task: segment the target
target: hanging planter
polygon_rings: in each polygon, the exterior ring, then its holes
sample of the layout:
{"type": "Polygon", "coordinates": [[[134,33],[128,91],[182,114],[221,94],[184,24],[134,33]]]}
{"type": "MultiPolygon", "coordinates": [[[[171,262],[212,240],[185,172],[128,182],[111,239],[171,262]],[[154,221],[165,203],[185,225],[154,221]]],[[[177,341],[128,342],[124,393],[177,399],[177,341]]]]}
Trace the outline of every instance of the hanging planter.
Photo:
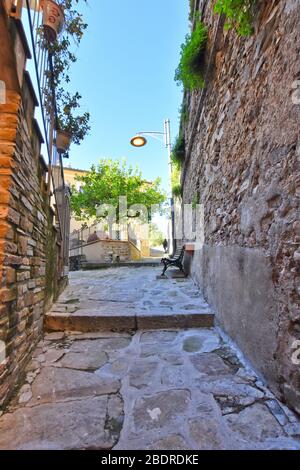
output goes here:
{"type": "Polygon", "coordinates": [[[51,43],[55,41],[63,28],[65,19],[64,14],[62,7],[52,0],[44,0],[43,5],[43,26],[45,38],[51,43]]]}
{"type": "Polygon", "coordinates": [[[62,154],[68,151],[71,143],[72,136],[69,132],[61,130],[57,130],[56,139],[56,146],[58,153],[62,154]]]}

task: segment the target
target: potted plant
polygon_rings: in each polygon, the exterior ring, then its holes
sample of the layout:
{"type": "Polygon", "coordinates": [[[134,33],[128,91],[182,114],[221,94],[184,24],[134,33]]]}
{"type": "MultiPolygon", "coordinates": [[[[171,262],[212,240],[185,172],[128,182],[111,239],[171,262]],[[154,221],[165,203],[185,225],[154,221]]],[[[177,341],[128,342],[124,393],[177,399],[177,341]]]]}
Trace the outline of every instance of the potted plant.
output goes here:
{"type": "Polygon", "coordinates": [[[185,252],[190,255],[193,256],[195,251],[195,243],[193,242],[189,242],[191,243],[186,243],[185,246],[185,252]]]}
{"type": "Polygon", "coordinates": [[[65,20],[64,13],[62,7],[52,0],[45,0],[42,2],[43,16],[43,25],[44,35],[47,40],[52,43],[56,40],[58,35],[59,35],[63,28],[65,20]]]}
{"type": "Polygon", "coordinates": [[[80,144],[90,129],[89,124],[89,113],[84,113],[81,115],[76,115],[76,109],[80,107],[80,103],[81,96],[77,93],[71,96],[68,92],[63,95],[59,93],[57,103],[58,116],[57,129],[56,145],[58,153],[63,153],[65,158],[68,158],[68,151],[71,143],[78,145],[80,144]]]}
{"type": "Polygon", "coordinates": [[[56,146],[58,153],[65,153],[69,150],[72,138],[72,134],[69,131],[60,129],[56,131],[56,146]]]}

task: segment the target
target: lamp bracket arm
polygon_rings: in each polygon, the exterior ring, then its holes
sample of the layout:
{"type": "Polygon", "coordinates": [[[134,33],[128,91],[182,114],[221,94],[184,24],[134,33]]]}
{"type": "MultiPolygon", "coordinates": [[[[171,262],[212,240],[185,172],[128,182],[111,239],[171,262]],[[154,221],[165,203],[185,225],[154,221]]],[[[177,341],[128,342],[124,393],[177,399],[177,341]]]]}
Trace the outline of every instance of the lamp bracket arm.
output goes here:
{"type": "Polygon", "coordinates": [[[150,132],[146,131],[148,132],[138,132],[137,135],[145,136],[149,136],[161,142],[164,142],[165,140],[165,134],[164,132],[160,132],[148,131],[150,132]]]}

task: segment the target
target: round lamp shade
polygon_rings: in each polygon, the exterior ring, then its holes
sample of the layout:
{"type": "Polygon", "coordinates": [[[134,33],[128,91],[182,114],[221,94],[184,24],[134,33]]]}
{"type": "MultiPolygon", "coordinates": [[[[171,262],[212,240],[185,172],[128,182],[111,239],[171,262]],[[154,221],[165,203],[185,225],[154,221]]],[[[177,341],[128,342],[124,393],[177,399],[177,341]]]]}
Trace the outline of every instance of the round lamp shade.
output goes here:
{"type": "Polygon", "coordinates": [[[131,144],[132,145],[136,147],[142,147],[146,145],[147,143],[147,139],[140,135],[136,135],[138,136],[133,137],[130,142],[131,144]]]}

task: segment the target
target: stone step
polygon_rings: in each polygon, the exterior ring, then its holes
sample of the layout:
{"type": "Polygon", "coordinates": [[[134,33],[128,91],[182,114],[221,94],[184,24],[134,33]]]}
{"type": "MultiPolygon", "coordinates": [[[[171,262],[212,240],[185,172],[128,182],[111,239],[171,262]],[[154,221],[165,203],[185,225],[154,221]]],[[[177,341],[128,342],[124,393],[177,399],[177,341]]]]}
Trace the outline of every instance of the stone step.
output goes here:
{"type": "Polygon", "coordinates": [[[81,265],[81,269],[85,271],[93,270],[106,269],[114,268],[127,267],[135,268],[148,267],[156,267],[161,265],[160,263],[160,259],[157,260],[155,259],[152,261],[136,261],[113,263],[99,263],[83,262],[81,265]]]}
{"type": "Polygon", "coordinates": [[[93,311],[73,313],[57,312],[50,312],[45,317],[45,327],[47,331],[73,331],[86,332],[109,331],[115,331],[119,332],[126,331],[132,331],[148,329],[191,328],[209,328],[214,326],[214,315],[210,310],[206,309],[205,310],[191,313],[187,311],[175,313],[135,312],[117,313],[109,312],[106,316],[102,311],[100,315],[93,311]]]}

